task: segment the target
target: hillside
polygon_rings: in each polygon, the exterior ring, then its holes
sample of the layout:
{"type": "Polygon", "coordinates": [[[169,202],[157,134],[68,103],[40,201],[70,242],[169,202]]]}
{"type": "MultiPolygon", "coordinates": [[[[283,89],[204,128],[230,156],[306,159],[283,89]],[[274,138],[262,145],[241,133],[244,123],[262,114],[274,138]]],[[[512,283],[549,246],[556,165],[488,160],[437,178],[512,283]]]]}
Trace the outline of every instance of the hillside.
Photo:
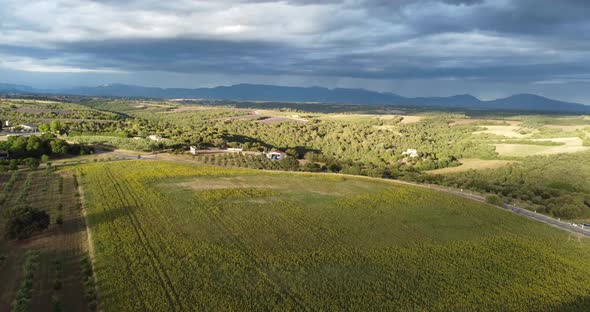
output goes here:
{"type": "Polygon", "coordinates": [[[412,107],[462,108],[489,110],[571,113],[590,113],[590,106],[586,105],[555,100],[532,94],[521,94],[499,99],[484,101],[468,94],[445,97],[405,97],[392,93],[383,93],[361,89],[350,89],[340,88],[332,89],[317,87],[291,87],[267,85],[245,84],[207,88],[188,89],[184,88],[160,88],[118,84],[110,84],[94,87],[82,87],[54,90],[40,90],[25,86],[4,84],[0,84],[0,92],[11,93],[66,94],[89,96],[120,97],[165,98],[232,100],[267,101],[335,103],[346,104],[381,105],[412,107]]]}
{"type": "Polygon", "coordinates": [[[186,89],[177,88],[169,89],[133,86],[118,84],[111,84],[97,87],[77,88],[63,91],[66,93],[80,95],[136,97],[181,98],[193,98],[227,100],[283,101],[290,102],[310,102],[382,105],[437,107],[456,108],[472,108],[492,110],[498,109],[506,110],[550,112],[570,112],[581,113],[590,112],[590,106],[554,100],[539,96],[523,94],[489,101],[482,101],[471,95],[460,95],[445,97],[421,97],[413,98],[405,97],[392,93],[383,93],[361,89],[348,89],[340,88],[332,89],[317,87],[292,87],[265,85],[243,84],[210,88],[186,89]]]}
{"type": "Polygon", "coordinates": [[[438,311],[461,310],[475,305],[497,310],[583,310],[589,308],[590,276],[590,246],[588,240],[579,240],[566,233],[481,203],[430,190],[367,179],[321,175],[273,173],[147,161],[128,161],[116,163],[98,163],[85,165],[79,169],[84,193],[84,200],[96,254],[96,272],[102,309],[111,311],[175,309],[222,310],[421,310],[438,311]]]}

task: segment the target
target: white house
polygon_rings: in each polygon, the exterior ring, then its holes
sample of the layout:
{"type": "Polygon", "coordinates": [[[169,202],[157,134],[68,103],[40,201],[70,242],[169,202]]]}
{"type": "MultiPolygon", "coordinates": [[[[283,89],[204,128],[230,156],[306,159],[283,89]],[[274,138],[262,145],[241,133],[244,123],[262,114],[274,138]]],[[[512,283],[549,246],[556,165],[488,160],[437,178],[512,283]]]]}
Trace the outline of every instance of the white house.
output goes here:
{"type": "Polygon", "coordinates": [[[22,124],[21,126],[25,132],[37,132],[38,128],[38,126],[34,124],[26,123],[27,124],[22,124]]]}
{"type": "Polygon", "coordinates": [[[413,158],[416,157],[418,157],[418,153],[416,149],[407,149],[407,151],[403,152],[402,151],[402,155],[406,155],[413,158]]]}
{"type": "Polygon", "coordinates": [[[150,135],[149,134],[148,139],[155,141],[159,141],[162,140],[162,137],[155,135],[150,135]]]}
{"type": "Polygon", "coordinates": [[[190,148],[189,152],[193,155],[196,155],[197,153],[197,147],[195,146],[191,146],[188,148],[190,148]]]}
{"type": "Polygon", "coordinates": [[[272,151],[265,154],[268,159],[275,160],[282,160],[286,155],[286,153],[278,150],[274,150],[276,151],[272,151]]]}

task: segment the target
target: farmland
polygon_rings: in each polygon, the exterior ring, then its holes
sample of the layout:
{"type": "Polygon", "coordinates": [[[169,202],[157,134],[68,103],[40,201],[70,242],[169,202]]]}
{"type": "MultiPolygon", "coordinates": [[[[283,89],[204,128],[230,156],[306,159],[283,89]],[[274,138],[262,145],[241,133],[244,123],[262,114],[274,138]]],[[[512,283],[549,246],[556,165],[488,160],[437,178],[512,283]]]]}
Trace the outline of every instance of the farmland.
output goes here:
{"type": "Polygon", "coordinates": [[[11,173],[0,173],[0,232],[4,233],[5,216],[9,210],[23,205],[40,209],[49,213],[51,223],[47,230],[28,239],[15,241],[7,241],[0,236],[0,255],[6,255],[4,261],[0,261],[0,311],[8,311],[13,307],[14,311],[51,311],[52,307],[58,306],[67,311],[87,311],[88,303],[84,298],[80,261],[86,251],[86,237],[85,224],[80,212],[79,200],[72,171],[43,170],[32,171],[15,171],[11,173]],[[18,308],[14,305],[18,302],[18,308]]]}
{"type": "Polygon", "coordinates": [[[461,165],[456,167],[451,167],[432,170],[427,173],[434,174],[446,174],[451,173],[462,172],[471,170],[494,169],[503,167],[515,161],[503,160],[492,160],[470,159],[460,159],[461,165]]]}
{"type": "Polygon", "coordinates": [[[590,150],[590,147],[584,146],[582,139],[575,137],[571,138],[553,138],[546,140],[537,139],[535,140],[530,140],[530,144],[535,142],[544,141],[554,142],[564,144],[555,146],[545,145],[517,144],[496,144],[496,150],[500,156],[511,156],[518,157],[536,155],[546,155],[564,153],[572,153],[590,150]]]}
{"type": "Polygon", "coordinates": [[[101,306],[105,311],[156,310],[448,310],[464,310],[476,304],[483,309],[508,310],[583,310],[589,308],[590,241],[526,220],[484,204],[446,194],[393,183],[341,176],[277,173],[149,161],[82,164],[78,171],[84,191],[84,203],[95,249],[96,277],[101,306]]]}

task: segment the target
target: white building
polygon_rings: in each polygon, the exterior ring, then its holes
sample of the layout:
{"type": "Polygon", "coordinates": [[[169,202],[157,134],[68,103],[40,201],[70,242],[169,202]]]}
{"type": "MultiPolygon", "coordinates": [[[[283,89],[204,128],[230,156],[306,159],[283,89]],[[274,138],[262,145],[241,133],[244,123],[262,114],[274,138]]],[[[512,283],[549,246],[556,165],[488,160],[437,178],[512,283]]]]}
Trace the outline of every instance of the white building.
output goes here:
{"type": "Polygon", "coordinates": [[[402,155],[408,156],[414,158],[414,157],[418,157],[419,156],[417,150],[415,149],[407,149],[407,151],[403,152],[402,151],[402,155]]]}
{"type": "Polygon", "coordinates": [[[22,124],[21,126],[25,132],[37,132],[38,128],[38,126],[34,124],[26,123],[27,124],[22,124]]]}
{"type": "Polygon", "coordinates": [[[275,160],[282,160],[286,155],[286,153],[278,150],[274,150],[276,151],[272,151],[265,154],[268,159],[275,160]]]}
{"type": "Polygon", "coordinates": [[[162,137],[155,135],[150,135],[149,134],[148,139],[155,141],[159,141],[162,140],[162,137]]]}
{"type": "Polygon", "coordinates": [[[191,146],[188,148],[190,148],[189,152],[193,155],[196,155],[197,153],[197,147],[195,146],[191,146]]]}

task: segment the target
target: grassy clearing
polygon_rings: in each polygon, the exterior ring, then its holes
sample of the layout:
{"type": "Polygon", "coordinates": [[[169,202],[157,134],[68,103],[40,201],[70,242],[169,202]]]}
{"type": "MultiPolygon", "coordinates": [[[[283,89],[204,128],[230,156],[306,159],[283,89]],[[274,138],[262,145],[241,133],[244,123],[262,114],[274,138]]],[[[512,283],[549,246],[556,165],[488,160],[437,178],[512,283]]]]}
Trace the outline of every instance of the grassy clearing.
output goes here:
{"type": "Polygon", "coordinates": [[[402,123],[406,124],[411,123],[415,123],[420,121],[424,119],[426,117],[422,116],[403,116],[403,118],[401,122],[402,123]]]}
{"type": "Polygon", "coordinates": [[[492,160],[470,159],[460,159],[461,165],[456,167],[451,167],[427,171],[427,173],[436,174],[445,174],[461,172],[472,170],[493,169],[499,168],[507,165],[514,162],[509,160],[492,160]]]}
{"type": "Polygon", "coordinates": [[[539,142],[548,141],[563,143],[563,145],[556,146],[521,144],[495,144],[496,150],[500,156],[515,157],[531,156],[536,155],[547,155],[565,153],[572,153],[590,150],[590,147],[583,146],[583,142],[580,138],[574,137],[569,138],[560,138],[538,139],[534,139],[530,140],[539,142]]]}
{"type": "Polygon", "coordinates": [[[489,206],[447,194],[392,183],[338,176],[278,173],[184,165],[165,162],[124,162],[87,164],[80,167],[89,224],[95,246],[97,286],[102,309],[108,311],[153,310],[438,310],[492,309],[499,310],[542,310],[587,309],[590,273],[590,242],[489,206]]]}
{"type": "Polygon", "coordinates": [[[523,134],[519,132],[522,128],[518,126],[498,125],[486,125],[484,130],[474,132],[474,134],[481,134],[483,133],[488,134],[492,134],[506,137],[511,138],[526,138],[532,136],[538,130],[530,130],[523,134]]]}

